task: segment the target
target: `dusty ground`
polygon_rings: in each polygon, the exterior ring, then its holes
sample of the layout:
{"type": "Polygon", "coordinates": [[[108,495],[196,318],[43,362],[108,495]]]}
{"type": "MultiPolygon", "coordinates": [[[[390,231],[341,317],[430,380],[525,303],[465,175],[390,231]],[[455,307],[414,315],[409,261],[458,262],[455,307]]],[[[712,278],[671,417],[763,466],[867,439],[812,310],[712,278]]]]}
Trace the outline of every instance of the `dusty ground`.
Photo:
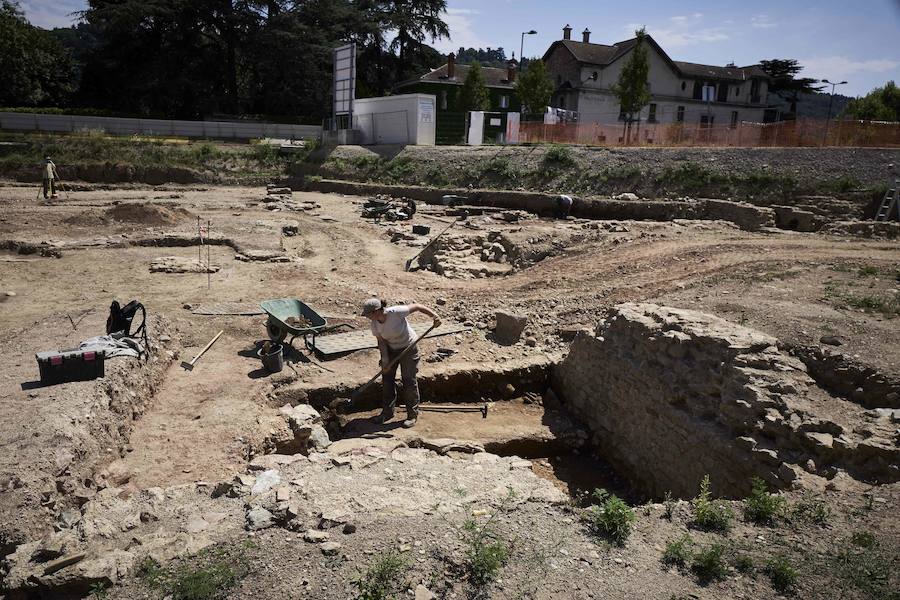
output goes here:
{"type": "MultiPolygon", "coordinates": [[[[201,316],[187,309],[221,303],[255,304],[267,298],[299,297],[332,321],[366,326],[357,315],[359,301],[373,293],[394,302],[419,302],[436,308],[446,320],[470,324],[472,331],[422,342],[422,373],[494,369],[542,357],[559,358],[573,329],[594,326],[604,308],[618,302],[644,300],[707,311],[771,334],[791,345],[818,345],[822,336],[837,336],[840,351],[892,378],[900,373],[900,242],[771,231],[748,233],[722,222],[614,223],[561,222],[532,219],[513,224],[474,218],[450,240],[498,232],[522,260],[502,276],[449,278],[427,270],[403,271],[403,264],[422,244],[414,239],[392,243],[393,225],[359,219],[361,199],[313,193],[292,195],[322,207],[301,212],[265,210],[263,188],[183,188],[77,191],[48,206],[34,200],[34,188],[10,184],[0,189],[0,252],[0,295],[0,335],[0,522],[0,544],[6,551],[50,526],[68,504],[63,498],[82,462],[132,495],[149,488],[227,479],[244,468],[249,457],[265,451],[281,399],[275,391],[286,382],[309,389],[359,385],[377,370],[376,352],[371,349],[317,364],[297,352],[292,369],[268,378],[252,352],[265,335],[263,316],[201,316]],[[165,329],[153,383],[136,389],[147,401],[126,418],[104,420],[103,384],[94,381],[36,388],[35,351],[66,347],[101,332],[110,300],[138,298],[165,329]],[[230,243],[210,247],[214,273],[150,273],[150,262],[165,255],[197,260],[196,217],[212,222],[212,236],[230,243]],[[533,344],[500,345],[489,332],[497,308],[529,314],[525,335],[533,344]],[[225,334],[189,373],[177,363],[192,356],[221,329],[225,334]],[[283,237],[284,227],[296,226],[297,235],[283,237]]],[[[681,529],[659,518],[659,505],[640,521],[637,538],[622,550],[596,546],[567,507],[530,502],[520,510],[504,514],[498,525],[508,539],[522,539],[523,555],[560,556],[541,561],[544,577],[533,583],[527,562],[515,562],[493,597],[514,598],[525,587],[536,585],[541,598],[634,597],[767,597],[773,594],[764,577],[750,578],[733,573],[725,583],[700,588],[690,576],[660,565],[659,548],[681,529]]],[[[318,549],[280,528],[257,533],[248,557],[252,572],[233,593],[234,598],[257,597],[348,597],[350,579],[377,550],[422,541],[413,551],[417,582],[450,581],[447,598],[468,594],[436,552],[460,553],[454,525],[431,516],[421,519],[391,513],[366,523],[358,535],[342,538],[345,559],[323,558],[318,549]]],[[[470,400],[498,400],[488,419],[425,412],[415,430],[421,436],[464,438],[501,447],[505,439],[554,437],[543,409],[472,388],[470,400]]],[[[861,526],[883,530],[896,540],[896,493],[877,492],[886,503],[866,513],[861,526]]],[[[845,539],[852,533],[848,514],[864,501],[858,496],[831,494],[839,517],[830,526],[828,539],[845,539]]],[[[545,456],[534,468],[550,488],[567,490],[566,478],[584,477],[569,463],[555,466],[545,456]]],[[[125,392],[140,367],[121,358],[109,361],[125,392]]],[[[439,230],[447,216],[422,208],[415,222],[439,230]]],[[[117,592],[115,597],[155,597],[136,579],[117,592]]],[[[751,528],[731,534],[742,543],[771,535],[751,528]]],[[[816,598],[813,568],[800,579],[805,596],[816,598]]],[[[819,537],[818,529],[804,529],[787,534],[798,543],[819,537]]],[[[228,532],[227,543],[241,543],[247,533],[228,532]]],[[[361,422],[346,435],[368,431],[361,422]]]]}

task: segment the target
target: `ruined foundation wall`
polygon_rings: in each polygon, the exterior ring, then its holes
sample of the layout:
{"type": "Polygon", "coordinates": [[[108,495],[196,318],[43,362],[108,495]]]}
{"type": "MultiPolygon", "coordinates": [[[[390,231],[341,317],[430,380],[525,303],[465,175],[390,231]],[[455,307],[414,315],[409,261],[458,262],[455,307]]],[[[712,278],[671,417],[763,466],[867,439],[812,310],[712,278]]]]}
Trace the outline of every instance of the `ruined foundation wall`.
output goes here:
{"type": "Polygon", "coordinates": [[[739,496],[748,492],[754,475],[776,487],[786,487],[806,471],[831,480],[842,473],[871,481],[897,481],[899,451],[890,439],[891,423],[871,423],[863,435],[856,434],[865,418],[863,407],[832,397],[817,387],[800,360],[779,350],[775,338],[695,311],[629,303],[614,307],[592,336],[581,332],[572,344],[569,355],[553,370],[553,386],[568,408],[592,430],[594,443],[615,467],[651,495],[662,496],[667,490],[680,497],[694,496],[701,478],[709,473],[715,494],[739,496]]]}

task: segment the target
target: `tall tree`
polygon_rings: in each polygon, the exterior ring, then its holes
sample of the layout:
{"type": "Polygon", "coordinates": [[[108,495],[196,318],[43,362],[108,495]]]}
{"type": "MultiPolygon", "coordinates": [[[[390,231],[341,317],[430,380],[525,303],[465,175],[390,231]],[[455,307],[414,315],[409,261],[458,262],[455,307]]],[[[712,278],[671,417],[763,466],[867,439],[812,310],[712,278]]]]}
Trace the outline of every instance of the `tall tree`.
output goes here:
{"type": "Polygon", "coordinates": [[[0,0],[0,104],[7,106],[48,106],[64,104],[72,93],[74,85],[73,64],[69,55],[62,45],[50,32],[33,26],[26,19],[17,2],[10,0],[0,0]]]}
{"type": "Polygon", "coordinates": [[[386,18],[386,29],[394,30],[398,33],[390,46],[391,50],[397,53],[398,65],[398,78],[403,81],[410,72],[408,64],[409,54],[422,46],[427,37],[433,42],[444,37],[449,37],[449,29],[446,23],[441,19],[441,14],[447,11],[446,0],[384,0],[383,7],[386,18]]]}
{"type": "Polygon", "coordinates": [[[625,123],[623,133],[627,144],[628,133],[636,115],[648,104],[651,98],[648,78],[649,74],[649,63],[646,45],[646,30],[642,28],[635,32],[636,43],[628,59],[620,72],[617,83],[611,89],[619,101],[621,113],[625,115],[625,123]]]}
{"type": "Polygon", "coordinates": [[[900,90],[893,81],[888,81],[884,86],[876,88],[863,97],[851,100],[842,113],[844,117],[861,120],[888,121],[900,122],[900,90]]]}
{"type": "Polygon", "coordinates": [[[482,111],[490,109],[490,102],[489,91],[480,64],[476,61],[469,66],[467,75],[460,90],[457,103],[459,110],[464,111],[482,111]]]}
{"type": "Polygon", "coordinates": [[[554,87],[546,69],[545,63],[541,60],[534,60],[529,63],[528,69],[521,74],[515,85],[515,91],[523,105],[526,113],[535,114],[542,113],[549,103],[554,87]]]}
{"type": "Polygon", "coordinates": [[[771,79],[768,91],[777,95],[790,103],[790,119],[796,118],[798,104],[801,94],[808,94],[823,90],[823,86],[817,85],[819,81],[811,78],[797,77],[803,68],[796,59],[772,59],[760,61],[760,67],[771,79]]]}

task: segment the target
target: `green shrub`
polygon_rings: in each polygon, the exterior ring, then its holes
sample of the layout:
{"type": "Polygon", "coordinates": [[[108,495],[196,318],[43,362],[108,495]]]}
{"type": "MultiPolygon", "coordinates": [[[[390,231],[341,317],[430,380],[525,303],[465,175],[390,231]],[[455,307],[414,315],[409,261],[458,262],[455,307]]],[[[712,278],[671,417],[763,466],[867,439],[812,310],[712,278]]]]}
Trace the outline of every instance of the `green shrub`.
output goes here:
{"type": "Polygon", "coordinates": [[[685,567],[692,557],[693,540],[690,535],[686,534],[677,539],[668,541],[665,547],[662,558],[662,562],[667,565],[676,566],[681,568],[685,567]]]}
{"type": "Polygon", "coordinates": [[[725,551],[724,545],[714,543],[709,546],[705,547],[694,553],[691,560],[690,569],[702,584],[706,584],[714,581],[723,579],[727,573],[727,567],[723,556],[725,551]]]}
{"type": "Polygon", "coordinates": [[[664,497],[664,505],[665,509],[664,516],[670,521],[672,520],[677,501],[672,497],[671,491],[666,491],[664,497]]]}
{"type": "Polygon", "coordinates": [[[596,489],[593,495],[598,504],[589,507],[587,513],[587,519],[590,530],[596,535],[602,536],[619,545],[623,545],[630,534],[636,517],[633,511],[624,501],[602,489],[596,489]]]}
{"type": "Polygon", "coordinates": [[[798,573],[791,565],[785,557],[779,555],[771,558],[767,561],[765,572],[768,576],[774,588],[781,593],[787,593],[795,587],[798,573]]]}
{"type": "Polygon", "coordinates": [[[698,496],[691,501],[694,513],[693,525],[700,529],[711,531],[726,531],[730,528],[734,513],[728,504],[721,500],[713,499],[709,490],[710,484],[709,475],[705,475],[701,482],[698,496]]]}
{"type": "Polygon", "coordinates": [[[734,565],[737,571],[744,574],[752,574],[755,569],[755,565],[753,559],[747,555],[741,554],[734,557],[734,565]]]}
{"type": "Polygon", "coordinates": [[[196,564],[183,564],[177,567],[163,567],[151,558],[147,558],[139,565],[138,576],[150,588],[160,590],[173,600],[218,600],[225,597],[229,589],[233,587],[245,576],[249,573],[249,565],[241,552],[235,556],[226,548],[219,548],[202,552],[196,558],[196,564]]]}
{"type": "Polygon", "coordinates": [[[831,514],[830,510],[824,502],[808,492],[802,496],[801,500],[790,509],[790,516],[791,520],[803,523],[811,523],[819,525],[825,525],[828,521],[831,514]]]}
{"type": "Polygon", "coordinates": [[[877,541],[873,534],[867,531],[862,531],[860,532],[854,532],[851,537],[850,541],[856,546],[867,549],[871,549],[877,546],[877,541]]]}
{"type": "Polygon", "coordinates": [[[466,547],[465,553],[470,578],[478,585],[482,586],[494,580],[509,558],[509,548],[496,534],[490,526],[490,521],[481,527],[472,519],[467,519],[463,526],[463,541],[466,547]]]}
{"type": "Polygon", "coordinates": [[[760,524],[774,524],[776,517],[781,516],[785,510],[786,502],[784,498],[768,492],[765,482],[759,478],[754,477],[753,481],[751,494],[744,500],[744,516],[747,521],[754,522],[760,524]]]}
{"type": "Polygon", "coordinates": [[[544,157],[544,162],[555,164],[561,166],[571,166],[575,164],[575,159],[571,149],[567,146],[557,144],[553,144],[547,151],[544,157]]]}
{"type": "Polygon", "coordinates": [[[354,596],[355,600],[386,600],[401,591],[401,583],[400,578],[407,567],[405,560],[398,554],[393,552],[388,552],[382,554],[371,562],[365,572],[353,579],[352,584],[356,591],[354,596]]]}

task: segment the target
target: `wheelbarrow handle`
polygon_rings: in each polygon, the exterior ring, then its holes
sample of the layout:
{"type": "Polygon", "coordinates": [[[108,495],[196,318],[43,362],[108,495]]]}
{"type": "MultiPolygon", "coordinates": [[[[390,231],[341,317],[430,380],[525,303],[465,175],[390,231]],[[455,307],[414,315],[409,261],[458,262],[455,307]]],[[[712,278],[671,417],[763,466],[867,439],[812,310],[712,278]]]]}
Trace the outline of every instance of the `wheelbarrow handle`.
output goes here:
{"type": "Polygon", "coordinates": [[[373,383],[381,376],[395,365],[412,349],[434,329],[436,325],[432,324],[427,330],[409,345],[395,358],[385,367],[377,373],[369,380],[352,394],[350,399],[351,401],[363,393],[373,383]]]}

